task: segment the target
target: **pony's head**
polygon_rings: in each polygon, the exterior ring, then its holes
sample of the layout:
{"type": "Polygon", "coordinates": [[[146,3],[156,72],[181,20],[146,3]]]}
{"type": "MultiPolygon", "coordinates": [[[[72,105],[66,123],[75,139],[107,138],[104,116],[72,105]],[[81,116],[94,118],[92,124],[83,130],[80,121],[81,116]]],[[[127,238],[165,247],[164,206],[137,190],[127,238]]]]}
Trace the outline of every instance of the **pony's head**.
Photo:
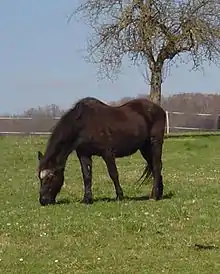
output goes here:
{"type": "Polygon", "coordinates": [[[39,150],[38,154],[39,166],[38,171],[38,175],[40,182],[40,194],[39,201],[42,206],[48,205],[51,204],[55,204],[56,197],[58,193],[59,193],[64,182],[64,168],[55,168],[47,164],[46,166],[44,163],[44,156],[39,150]]]}

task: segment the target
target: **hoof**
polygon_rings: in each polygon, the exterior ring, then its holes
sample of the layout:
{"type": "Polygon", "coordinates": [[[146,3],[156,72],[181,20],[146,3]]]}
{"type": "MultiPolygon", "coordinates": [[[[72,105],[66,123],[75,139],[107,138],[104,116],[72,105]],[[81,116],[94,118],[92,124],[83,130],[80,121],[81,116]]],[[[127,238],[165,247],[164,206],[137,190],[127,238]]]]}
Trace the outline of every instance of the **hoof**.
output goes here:
{"type": "Polygon", "coordinates": [[[116,200],[121,201],[125,198],[124,197],[123,195],[118,195],[117,197],[116,195],[116,200]]]}
{"type": "Polygon", "coordinates": [[[163,191],[160,190],[162,189],[154,189],[154,187],[152,191],[149,199],[151,199],[156,200],[154,201],[162,200],[163,196],[163,191]]]}
{"type": "Polygon", "coordinates": [[[159,197],[151,196],[150,195],[149,200],[156,201],[162,200],[162,196],[159,197]]]}
{"type": "Polygon", "coordinates": [[[84,199],[80,202],[87,205],[92,204],[93,204],[93,199],[91,198],[82,198],[84,199]]]}

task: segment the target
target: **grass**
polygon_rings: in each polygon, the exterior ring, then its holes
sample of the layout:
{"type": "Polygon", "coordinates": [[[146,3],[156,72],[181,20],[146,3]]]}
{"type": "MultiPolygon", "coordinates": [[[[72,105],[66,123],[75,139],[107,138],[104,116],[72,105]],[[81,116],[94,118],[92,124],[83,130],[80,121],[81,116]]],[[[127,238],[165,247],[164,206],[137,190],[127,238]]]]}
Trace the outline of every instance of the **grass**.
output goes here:
{"type": "Polygon", "coordinates": [[[188,131],[176,132],[172,132],[168,134],[165,134],[165,138],[174,138],[179,137],[177,138],[184,137],[182,138],[189,137],[205,137],[216,136],[220,136],[220,131],[218,130],[216,131],[188,131]]]}
{"type": "Polygon", "coordinates": [[[140,175],[144,166],[144,162],[139,153],[127,158],[117,160],[122,187],[127,198],[121,202],[104,199],[115,197],[113,185],[108,176],[104,163],[98,158],[94,158],[94,176],[93,193],[96,200],[92,206],[86,206],[79,203],[83,194],[82,179],[78,161],[73,154],[69,159],[66,171],[65,184],[58,198],[59,204],[53,206],[41,207],[38,202],[39,183],[36,177],[37,158],[36,153],[37,149],[44,150],[47,137],[0,137],[0,169],[0,273],[95,273],[210,273],[218,273],[220,269],[220,198],[219,180],[220,176],[220,136],[202,137],[173,138],[164,140],[163,169],[166,199],[157,202],[148,200],[143,197],[150,193],[151,184],[146,184],[139,189],[135,181],[140,175]]]}

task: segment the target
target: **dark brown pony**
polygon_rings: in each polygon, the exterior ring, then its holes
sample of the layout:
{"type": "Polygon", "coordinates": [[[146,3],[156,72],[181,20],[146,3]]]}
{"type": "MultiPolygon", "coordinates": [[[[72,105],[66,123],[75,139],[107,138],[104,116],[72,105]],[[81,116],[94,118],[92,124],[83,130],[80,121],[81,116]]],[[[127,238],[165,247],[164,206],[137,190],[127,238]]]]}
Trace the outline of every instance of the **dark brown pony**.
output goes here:
{"type": "Polygon", "coordinates": [[[61,189],[64,181],[64,171],[67,159],[71,152],[75,150],[79,159],[84,183],[84,195],[83,202],[88,204],[93,202],[92,193],[92,156],[95,155],[102,157],[107,166],[108,172],[114,184],[117,199],[121,200],[123,197],[123,191],[120,185],[118,173],[115,161],[116,158],[130,155],[139,150],[146,161],[146,167],[141,178],[147,179],[151,174],[154,180],[151,197],[157,200],[162,198],[163,192],[163,182],[161,173],[162,167],[162,149],[164,137],[165,123],[166,118],[164,110],[159,106],[146,99],[135,99],[116,107],[110,106],[94,98],[88,97],[78,101],[75,106],[63,115],[56,125],[49,139],[45,155],[38,151],[39,167],[39,171],[38,175],[41,183],[39,200],[41,205],[54,204],[57,195],[61,189]]]}

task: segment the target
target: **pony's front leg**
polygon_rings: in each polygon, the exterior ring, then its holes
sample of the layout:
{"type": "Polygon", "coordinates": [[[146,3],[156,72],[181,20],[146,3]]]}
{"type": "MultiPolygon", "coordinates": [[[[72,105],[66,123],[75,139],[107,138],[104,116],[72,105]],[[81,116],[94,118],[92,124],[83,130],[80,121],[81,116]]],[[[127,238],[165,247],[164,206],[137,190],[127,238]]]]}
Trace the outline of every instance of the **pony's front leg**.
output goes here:
{"type": "Polygon", "coordinates": [[[163,193],[163,180],[161,172],[162,168],[162,151],[163,141],[156,138],[157,137],[153,137],[151,138],[152,152],[152,157],[153,171],[153,175],[154,181],[150,199],[151,198],[158,200],[162,199],[163,193]]]}
{"type": "Polygon", "coordinates": [[[92,161],[91,157],[80,155],[78,152],[77,155],[79,159],[81,167],[82,175],[83,175],[84,187],[84,197],[82,201],[83,203],[87,204],[91,204],[93,203],[92,190],[92,161]]]}

